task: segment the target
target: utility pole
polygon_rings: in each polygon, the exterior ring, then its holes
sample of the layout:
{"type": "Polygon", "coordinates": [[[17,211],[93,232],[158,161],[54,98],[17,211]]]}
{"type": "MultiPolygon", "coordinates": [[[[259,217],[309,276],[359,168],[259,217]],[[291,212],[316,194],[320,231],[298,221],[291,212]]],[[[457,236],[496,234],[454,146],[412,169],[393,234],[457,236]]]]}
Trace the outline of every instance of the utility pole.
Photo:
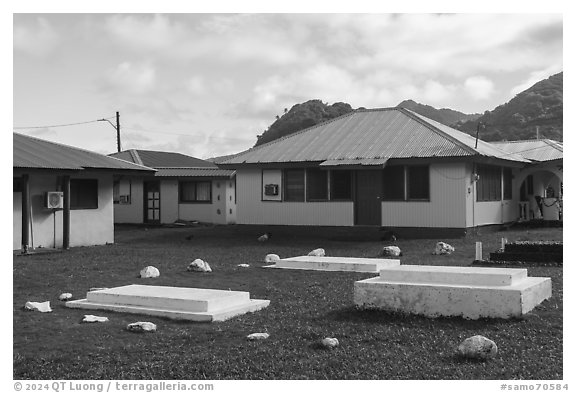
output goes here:
{"type": "Polygon", "coordinates": [[[479,137],[479,133],[481,126],[484,127],[484,124],[482,122],[478,122],[477,127],[476,137],[475,144],[475,150],[477,147],[479,137]]]}
{"type": "Polygon", "coordinates": [[[116,125],[115,125],[107,119],[100,119],[97,121],[106,121],[112,125],[112,127],[116,129],[117,133],[117,146],[118,152],[121,152],[121,147],[120,128],[120,116],[118,110],[116,113],[116,125]]]}
{"type": "Polygon", "coordinates": [[[117,146],[118,152],[121,152],[121,148],[120,129],[120,116],[118,110],[116,113],[116,121],[117,139],[117,146]]]}

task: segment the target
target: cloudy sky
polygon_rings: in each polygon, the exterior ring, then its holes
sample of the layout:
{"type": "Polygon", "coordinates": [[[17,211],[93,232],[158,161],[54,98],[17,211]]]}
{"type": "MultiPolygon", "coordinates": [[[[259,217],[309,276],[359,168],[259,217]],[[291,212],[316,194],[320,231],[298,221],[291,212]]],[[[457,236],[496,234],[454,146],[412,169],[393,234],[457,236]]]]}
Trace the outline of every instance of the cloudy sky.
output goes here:
{"type": "Polygon", "coordinates": [[[15,131],[104,153],[116,151],[115,131],[109,123],[95,122],[65,127],[45,127],[111,118],[120,111],[123,149],[133,148],[176,151],[202,158],[239,152],[254,145],[257,137],[287,108],[310,99],[319,99],[329,103],[341,101],[356,107],[374,108],[395,106],[406,98],[437,107],[446,107],[468,113],[491,110],[538,81],[563,70],[563,14],[169,14],[15,14],[13,20],[13,124],[15,131]]]}

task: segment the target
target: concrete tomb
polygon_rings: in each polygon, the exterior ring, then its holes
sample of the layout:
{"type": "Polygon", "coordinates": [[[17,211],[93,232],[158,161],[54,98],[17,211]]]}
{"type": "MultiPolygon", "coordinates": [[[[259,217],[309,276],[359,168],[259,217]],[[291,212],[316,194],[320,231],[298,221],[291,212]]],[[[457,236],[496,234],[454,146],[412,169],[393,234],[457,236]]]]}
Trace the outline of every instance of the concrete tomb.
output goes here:
{"type": "Polygon", "coordinates": [[[363,272],[378,273],[381,269],[400,264],[400,260],[396,259],[359,258],[339,257],[302,256],[280,259],[275,263],[277,264],[268,267],[287,269],[314,270],[325,271],[340,271],[363,272]]]}
{"type": "Polygon", "coordinates": [[[551,278],[527,277],[527,269],[405,265],[382,269],[378,277],[354,282],[354,302],[356,306],[363,308],[405,312],[433,317],[442,316],[459,316],[469,319],[476,319],[484,317],[499,318],[518,317],[527,313],[543,301],[552,296],[551,278]]]}
{"type": "Polygon", "coordinates": [[[238,315],[260,310],[268,306],[271,301],[265,300],[250,299],[249,292],[207,289],[140,285],[128,285],[119,287],[88,292],[86,299],[66,302],[66,306],[72,308],[106,310],[163,317],[202,322],[223,321],[238,315]]]}

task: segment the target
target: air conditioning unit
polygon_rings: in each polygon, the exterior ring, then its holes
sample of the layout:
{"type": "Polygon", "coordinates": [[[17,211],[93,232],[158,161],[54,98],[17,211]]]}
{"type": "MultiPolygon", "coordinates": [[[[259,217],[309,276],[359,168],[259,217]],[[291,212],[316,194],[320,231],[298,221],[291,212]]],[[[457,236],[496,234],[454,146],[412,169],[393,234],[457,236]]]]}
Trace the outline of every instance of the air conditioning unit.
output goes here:
{"type": "Polygon", "coordinates": [[[264,187],[264,195],[269,196],[277,196],[279,193],[279,188],[278,184],[266,184],[264,187]]]}
{"type": "Polygon", "coordinates": [[[119,203],[122,204],[130,204],[130,195],[120,195],[119,198],[119,203]]]}
{"type": "Polygon", "coordinates": [[[51,209],[62,209],[64,205],[63,194],[63,192],[57,191],[50,191],[45,193],[45,207],[51,209]]]}

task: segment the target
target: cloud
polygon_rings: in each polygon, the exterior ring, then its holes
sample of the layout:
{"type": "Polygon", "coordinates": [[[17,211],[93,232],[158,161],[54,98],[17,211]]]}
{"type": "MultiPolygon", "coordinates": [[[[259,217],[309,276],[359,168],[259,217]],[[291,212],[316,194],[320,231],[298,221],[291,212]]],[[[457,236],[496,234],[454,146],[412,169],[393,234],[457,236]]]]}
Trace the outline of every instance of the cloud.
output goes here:
{"type": "Polygon", "coordinates": [[[206,92],[206,88],[204,80],[201,76],[193,76],[188,79],[185,83],[187,90],[191,93],[195,95],[199,95],[204,93],[206,92]]]}
{"type": "Polygon", "coordinates": [[[58,34],[51,24],[44,17],[37,17],[32,25],[19,24],[15,24],[14,29],[14,49],[34,56],[43,56],[51,52],[56,47],[59,42],[60,38],[58,34]]]}
{"type": "Polygon", "coordinates": [[[466,79],[464,83],[464,88],[467,94],[471,97],[476,100],[485,100],[491,97],[495,89],[494,83],[489,79],[483,76],[471,76],[466,79]]]}
{"type": "Polygon", "coordinates": [[[148,92],[155,87],[156,73],[154,67],[146,64],[136,64],[129,62],[124,62],[119,64],[114,68],[108,71],[106,78],[106,87],[126,94],[139,94],[148,92]]]}
{"type": "Polygon", "coordinates": [[[553,65],[545,69],[538,70],[531,72],[528,78],[523,81],[519,84],[513,87],[510,91],[514,96],[529,88],[538,82],[542,80],[547,78],[552,75],[558,73],[562,71],[562,66],[553,65]]]}

